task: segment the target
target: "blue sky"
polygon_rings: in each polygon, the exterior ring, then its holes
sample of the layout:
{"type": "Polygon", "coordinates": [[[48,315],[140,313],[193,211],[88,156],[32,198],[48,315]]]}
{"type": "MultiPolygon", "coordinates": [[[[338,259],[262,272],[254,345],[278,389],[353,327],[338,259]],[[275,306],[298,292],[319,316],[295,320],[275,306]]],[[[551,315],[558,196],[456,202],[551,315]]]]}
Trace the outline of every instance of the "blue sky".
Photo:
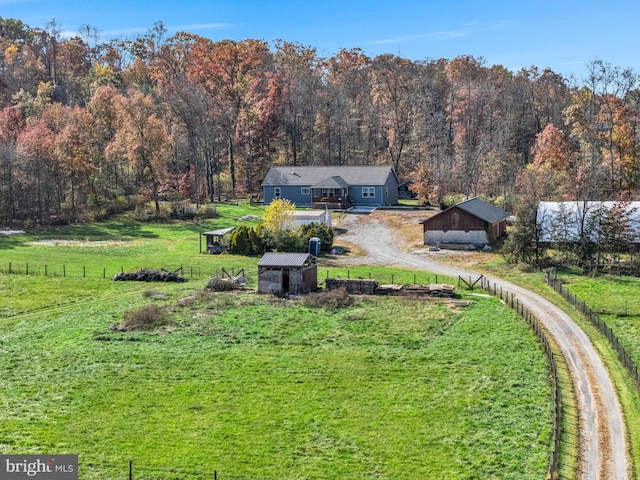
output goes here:
{"type": "Polygon", "coordinates": [[[82,24],[96,27],[104,40],[116,37],[131,38],[150,29],[156,21],[162,21],[170,34],[180,31],[195,33],[215,40],[255,38],[270,42],[279,39],[317,48],[318,56],[330,57],[342,49],[361,48],[370,58],[386,52],[415,60],[446,58],[450,59],[460,55],[483,57],[488,65],[500,64],[513,71],[533,65],[541,69],[548,67],[566,76],[573,75],[579,81],[585,74],[585,65],[596,58],[618,67],[631,68],[640,73],[639,49],[640,45],[640,3],[636,0],[508,0],[401,0],[397,1],[353,0],[181,0],[0,0],[0,17],[18,19],[32,27],[43,27],[54,18],[64,31],[75,32],[82,24]]]}

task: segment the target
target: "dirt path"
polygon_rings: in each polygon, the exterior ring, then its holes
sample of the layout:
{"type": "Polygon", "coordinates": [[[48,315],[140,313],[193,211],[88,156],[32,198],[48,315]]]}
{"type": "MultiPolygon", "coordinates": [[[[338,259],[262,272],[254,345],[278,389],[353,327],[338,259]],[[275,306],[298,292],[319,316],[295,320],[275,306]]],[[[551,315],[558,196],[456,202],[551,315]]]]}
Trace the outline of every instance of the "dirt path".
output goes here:
{"type": "MultiPolygon", "coordinates": [[[[620,405],[613,384],[599,355],[586,335],[565,312],[539,295],[500,279],[489,277],[490,282],[515,294],[522,304],[538,318],[558,344],[568,364],[575,387],[580,415],[580,434],[581,470],[579,478],[585,480],[625,480],[631,478],[631,468],[627,455],[626,432],[620,405]]],[[[339,262],[357,264],[409,266],[448,276],[478,277],[479,273],[445,264],[447,252],[430,252],[425,248],[410,248],[397,232],[406,231],[408,224],[413,231],[422,232],[415,215],[399,212],[379,211],[368,215],[347,215],[333,225],[346,232],[336,237],[336,244],[354,246],[361,250],[362,255],[345,257],[339,262]]]]}

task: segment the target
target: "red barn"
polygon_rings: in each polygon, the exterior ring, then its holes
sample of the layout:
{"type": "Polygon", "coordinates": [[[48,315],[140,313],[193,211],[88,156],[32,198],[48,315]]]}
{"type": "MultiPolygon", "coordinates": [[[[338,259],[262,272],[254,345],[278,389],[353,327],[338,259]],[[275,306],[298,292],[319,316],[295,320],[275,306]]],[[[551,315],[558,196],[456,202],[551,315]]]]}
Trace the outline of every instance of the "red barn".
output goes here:
{"type": "Polygon", "coordinates": [[[440,243],[445,243],[479,245],[487,245],[492,244],[506,232],[506,220],[508,216],[506,212],[479,198],[472,198],[455,205],[422,222],[425,245],[436,245],[440,243]]]}

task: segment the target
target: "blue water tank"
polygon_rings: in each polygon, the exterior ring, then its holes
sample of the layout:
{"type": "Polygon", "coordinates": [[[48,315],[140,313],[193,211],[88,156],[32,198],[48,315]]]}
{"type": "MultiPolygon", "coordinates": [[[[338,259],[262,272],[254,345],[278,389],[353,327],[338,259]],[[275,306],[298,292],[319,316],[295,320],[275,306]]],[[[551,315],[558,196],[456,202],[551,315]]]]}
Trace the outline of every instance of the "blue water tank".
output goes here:
{"type": "Polygon", "coordinates": [[[321,242],[320,238],[316,237],[312,237],[309,241],[309,252],[311,255],[318,256],[320,255],[321,246],[321,242]]]}

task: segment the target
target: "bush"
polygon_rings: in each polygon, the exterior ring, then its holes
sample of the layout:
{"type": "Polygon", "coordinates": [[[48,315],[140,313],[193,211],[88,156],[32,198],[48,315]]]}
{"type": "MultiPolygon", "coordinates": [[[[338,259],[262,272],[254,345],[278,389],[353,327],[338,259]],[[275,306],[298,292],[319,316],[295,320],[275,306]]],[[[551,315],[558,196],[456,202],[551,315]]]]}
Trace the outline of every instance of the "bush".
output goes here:
{"type": "Polygon", "coordinates": [[[119,330],[123,331],[142,330],[150,330],[166,324],[168,323],[167,318],[167,313],[164,308],[154,304],[152,304],[140,308],[136,310],[129,310],[124,313],[123,320],[119,326],[119,330]]]}
{"type": "Polygon", "coordinates": [[[334,235],[333,229],[329,226],[322,223],[314,222],[302,225],[299,230],[299,233],[304,241],[305,245],[308,245],[311,238],[318,237],[321,241],[321,252],[326,253],[330,251],[333,245],[334,235]]]}
{"type": "Polygon", "coordinates": [[[325,308],[331,310],[336,310],[354,305],[353,297],[350,296],[345,288],[337,288],[339,289],[327,290],[309,294],[302,297],[302,304],[311,308],[325,308]]]}
{"type": "Polygon", "coordinates": [[[240,281],[240,279],[233,279],[225,278],[215,277],[210,279],[204,290],[216,292],[225,291],[242,290],[244,287],[244,282],[240,281]]]}
{"type": "Polygon", "coordinates": [[[214,204],[207,204],[196,211],[197,216],[203,219],[207,219],[214,218],[218,217],[216,205],[214,204]]]}

